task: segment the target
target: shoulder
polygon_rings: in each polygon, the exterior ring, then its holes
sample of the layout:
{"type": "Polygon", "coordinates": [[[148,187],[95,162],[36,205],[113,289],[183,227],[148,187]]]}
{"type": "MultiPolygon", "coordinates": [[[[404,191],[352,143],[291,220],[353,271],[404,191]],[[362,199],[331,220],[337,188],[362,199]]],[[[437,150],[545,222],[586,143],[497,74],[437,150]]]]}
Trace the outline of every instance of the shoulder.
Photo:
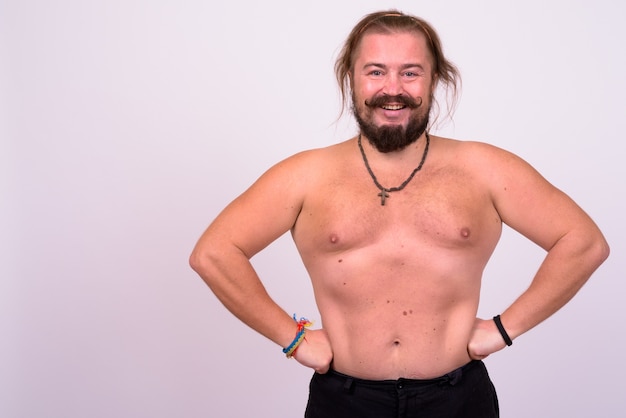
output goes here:
{"type": "Polygon", "coordinates": [[[345,166],[345,161],[349,154],[349,146],[350,140],[325,147],[305,150],[301,151],[279,161],[264,172],[255,182],[252,186],[253,189],[281,189],[281,194],[292,193],[301,197],[330,175],[336,175],[338,170],[345,166]]]}
{"type": "Polygon", "coordinates": [[[436,148],[441,166],[449,166],[454,167],[467,176],[473,179],[492,195],[494,201],[513,195],[510,191],[514,190],[521,193],[515,197],[519,198],[532,190],[549,190],[554,188],[537,170],[521,157],[509,151],[494,145],[477,141],[463,141],[437,137],[433,144],[436,148]]]}
{"type": "Polygon", "coordinates": [[[467,154],[474,157],[495,158],[500,158],[514,154],[504,149],[488,143],[474,140],[462,140],[435,136],[431,135],[432,146],[436,147],[447,153],[453,152],[467,154]]]}
{"type": "Polygon", "coordinates": [[[515,171],[517,169],[525,170],[532,169],[529,164],[520,157],[512,152],[491,144],[484,142],[469,140],[461,140],[439,137],[433,137],[433,150],[438,153],[444,161],[460,163],[469,168],[475,169],[479,172],[491,172],[493,168],[501,170],[506,169],[515,171]]]}
{"type": "Polygon", "coordinates": [[[302,176],[306,176],[315,174],[319,176],[323,170],[342,165],[350,153],[350,144],[353,140],[348,140],[343,142],[325,147],[305,150],[301,151],[286,158],[278,162],[267,171],[265,175],[285,175],[292,176],[297,175],[302,176]]]}

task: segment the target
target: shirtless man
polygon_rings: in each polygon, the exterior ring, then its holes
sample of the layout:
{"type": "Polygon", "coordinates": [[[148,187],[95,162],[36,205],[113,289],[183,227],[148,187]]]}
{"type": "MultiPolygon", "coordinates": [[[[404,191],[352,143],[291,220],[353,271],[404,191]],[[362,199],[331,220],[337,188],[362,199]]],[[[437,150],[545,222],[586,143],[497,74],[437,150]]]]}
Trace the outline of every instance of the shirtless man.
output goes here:
{"type": "Polygon", "coordinates": [[[189,262],[227,308],[245,323],[280,346],[302,364],[315,370],[306,417],[326,417],[441,416],[498,417],[497,397],[481,360],[497,351],[553,314],[571,299],[608,255],[608,245],[596,225],[573,201],[515,155],[484,143],[464,142],[429,135],[427,131],[435,87],[442,84],[454,88],[458,77],[456,69],[443,55],[438,37],[430,25],[418,18],[393,11],[369,14],[353,29],[335,66],[344,98],[349,90],[360,133],[347,141],[325,148],[301,152],[273,166],[219,215],[200,238],[189,262]],[[495,320],[476,318],[482,273],[501,235],[503,221],[548,252],[529,288],[495,320]],[[248,259],[290,230],[313,286],[324,328],[312,330],[298,323],[269,297],[248,259]]]}

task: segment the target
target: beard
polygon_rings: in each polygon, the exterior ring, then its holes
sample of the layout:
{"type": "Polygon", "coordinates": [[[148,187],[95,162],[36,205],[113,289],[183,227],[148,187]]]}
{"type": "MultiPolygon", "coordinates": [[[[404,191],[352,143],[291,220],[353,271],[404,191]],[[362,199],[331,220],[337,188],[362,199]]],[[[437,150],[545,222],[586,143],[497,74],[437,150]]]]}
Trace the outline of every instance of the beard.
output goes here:
{"type": "Polygon", "coordinates": [[[367,137],[368,141],[381,153],[387,153],[400,150],[417,141],[420,136],[425,132],[428,125],[431,104],[421,109],[423,102],[420,96],[417,100],[410,97],[401,95],[395,96],[377,96],[368,101],[368,100],[363,101],[365,106],[359,109],[353,91],[352,95],[353,107],[353,112],[362,134],[367,137]],[[411,114],[408,122],[406,128],[400,125],[385,125],[377,126],[371,121],[371,117],[373,110],[387,103],[400,103],[408,107],[413,110],[418,109],[418,112],[411,114]]]}

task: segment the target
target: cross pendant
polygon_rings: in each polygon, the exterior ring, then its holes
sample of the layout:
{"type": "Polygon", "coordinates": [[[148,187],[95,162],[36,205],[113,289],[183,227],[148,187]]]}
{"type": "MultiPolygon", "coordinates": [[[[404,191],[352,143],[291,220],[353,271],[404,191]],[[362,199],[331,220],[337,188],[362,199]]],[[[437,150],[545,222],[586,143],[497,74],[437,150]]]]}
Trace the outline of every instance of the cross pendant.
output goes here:
{"type": "Polygon", "coordinates": [[[389,195],[385,189],[381,189],[381,191],[378,195],[380,198],[381,196],[381,205],[384,206],[385,204],[386,198],[390,196],[389,195]]]}

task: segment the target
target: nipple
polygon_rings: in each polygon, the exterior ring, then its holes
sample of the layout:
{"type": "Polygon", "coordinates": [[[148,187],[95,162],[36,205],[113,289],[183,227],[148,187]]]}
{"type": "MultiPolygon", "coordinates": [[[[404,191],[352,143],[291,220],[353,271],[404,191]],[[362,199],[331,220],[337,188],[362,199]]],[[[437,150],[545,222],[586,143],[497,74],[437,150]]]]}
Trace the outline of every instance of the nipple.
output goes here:
{"type": "Polygon", "coordinates": [[[464,238],[469,238],[470,234],[470,229],[466,227],[463,227],[460,232],[461,236],[464,238]]]}

